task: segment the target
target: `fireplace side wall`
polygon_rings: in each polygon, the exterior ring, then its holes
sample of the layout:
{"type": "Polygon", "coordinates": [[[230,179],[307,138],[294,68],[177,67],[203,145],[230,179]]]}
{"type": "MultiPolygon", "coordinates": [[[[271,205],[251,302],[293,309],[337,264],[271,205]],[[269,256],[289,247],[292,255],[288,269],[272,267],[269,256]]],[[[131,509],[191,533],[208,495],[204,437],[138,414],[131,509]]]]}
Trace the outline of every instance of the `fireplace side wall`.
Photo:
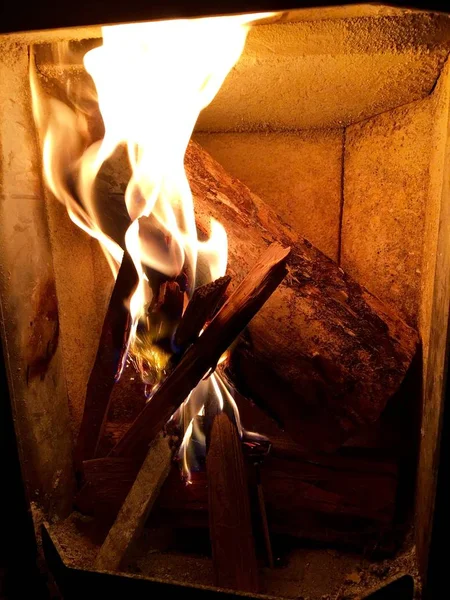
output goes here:
{"type": "Polygon", "coordinates": [[[445,386],[447,376],[449,343],[450,297],[450,65],[448,62],[436,88],[435,97],[436,109],[433,127],[433,153],[431,165],[430,191],[425,224],[425,235],[420,322],[425,349],[424,386],[424,398],[421,431],[421,440],[417,487],[416,508],[416,535],[419,560],[424,574],[427,568],[435,502],[440,443],[440,438],[446,393],[445,386]]]}
{"type": "Polygon", "coordinates": [[[76,438],[81,422],[88,379],[94,362],[107,304],[113,285],[112,275],[97,241],[92,239],[73,224],[68,217],[66,208],[53,197],[46,197],[48,221],[58,300],[61,346],[66,376],[72,437],[76,438]]]}
{"type": "Polygon", "coordinates": [[[430,182],[430,163],[432,155],[432,125],[435,114],[435,99],[430,97],[422,101],[416,102],[348,127],[345,136],[344,185],[341,266],[372,292],[398,310],[409,324],[417,326],[420,318],[422,268],[425,220],[430,182]]]}
{"type": "Polygon", "coordinates": [[[28,48],[19,44],[3,44],[0,54],[0,166],[0,245],[1,253],[0,286],[1,331],[9,383],[9,388],[23,474],[30,502],[44,509],[47,517],[54,515],[64,516],[70,509],[73,484],[71,446],[66,384],[59,332],[58,307],[53,266],[40,173],[39,157],[32,120],[28,79],[28,48]]]}
{"type": "Polygon", "coordinates": [[[448,175],[450,168],[448,152],[449,124],[450,67],[447,63],[432,94],[427,98],[346,128],[345,140],[343,225],[342,234],[342,266],[372,291],[402,311],[405,319],[419,329],[422,342],[422,411],[416,493],[416,516],[415,525],[418,554],[422,574],[426,573],[438,463],[439,439],[443,407],[450,284],[449,278],[450,198],[448,175]]]}

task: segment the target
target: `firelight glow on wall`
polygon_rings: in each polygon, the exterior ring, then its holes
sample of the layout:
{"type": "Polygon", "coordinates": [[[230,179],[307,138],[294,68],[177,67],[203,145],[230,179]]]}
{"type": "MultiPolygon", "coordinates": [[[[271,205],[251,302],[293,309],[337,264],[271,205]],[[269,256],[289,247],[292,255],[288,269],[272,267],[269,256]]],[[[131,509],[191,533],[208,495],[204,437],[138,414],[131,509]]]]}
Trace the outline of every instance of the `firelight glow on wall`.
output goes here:
{"type": "MultiPolygon", "coordinates": [[[[264,598],[433,598],[441,570],[435,547],[444,530],[439,524],[448,432],[444,418],[450,285],[450,220],[448,130],[450,103],[450,16],[430,6],[310,3],[306,6],[170,4],[161,8],[133,2],[79,6],[76,11],[42,5],[20,15],[11,4],[3,8],[0,39],[0,297],[3,357],[9,388],[4,400],[19,462],[17,477],[35,526],[28,539],[37,546],[36,557],[54,577],[64,599],[110,590],[130,595],[159,594],[264,598]]],[[[21,559],[10,551],[10,564],[21,559]]]]}

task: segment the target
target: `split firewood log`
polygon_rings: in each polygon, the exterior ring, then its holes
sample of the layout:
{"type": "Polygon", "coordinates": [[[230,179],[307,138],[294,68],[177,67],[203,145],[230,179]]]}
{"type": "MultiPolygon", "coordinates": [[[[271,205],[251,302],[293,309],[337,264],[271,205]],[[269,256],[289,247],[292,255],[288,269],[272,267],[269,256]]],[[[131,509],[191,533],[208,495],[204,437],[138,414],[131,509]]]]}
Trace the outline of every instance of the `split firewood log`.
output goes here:
{"type": "Polygon", "coordinates": [[[355,281],[336,264],[281,220],[265,203],[231,175],[196,143],[191,142],[186,153],[185,166],[193,194],[198,228],[207,233],[211,216],[223,224],[228,235],[228,273],[232,276],[231,290],[236,286],[264,249],[275,240],[292,249],[288,262],[288,275],[267,303],[251,321],[247,335],[233,351],[230,367],[231,378],[240,390],[276,418],[282,427],[297,441],[314,449],[331,450],[339,446],[360,428],[377,421],[389,400],[400,386],[416,351],[419,336],[388,306],[355,281]]]}

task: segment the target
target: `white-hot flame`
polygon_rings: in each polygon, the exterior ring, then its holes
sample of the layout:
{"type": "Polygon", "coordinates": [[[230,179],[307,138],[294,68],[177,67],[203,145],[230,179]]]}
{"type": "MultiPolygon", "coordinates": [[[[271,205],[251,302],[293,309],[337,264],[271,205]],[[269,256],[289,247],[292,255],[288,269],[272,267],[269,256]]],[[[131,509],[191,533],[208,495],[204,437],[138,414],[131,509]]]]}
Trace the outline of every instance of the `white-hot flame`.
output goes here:
{"type": "MultiPolygon", "coordinates": [[[[211,218],[210,237],[207,241],[198,241],[192,195],[184,168],[185,152],[200,111],[212,101],[227,75],[242,54],[250,22],[270,15],[261,14],[132,24],[103,27],[103,45],[90,50],[84,57],[85,68],[94,81],[104,128],[104,138],[99,140],[92,139],[87,115],[74,104],[70,105],[54,97],[47,97],[40,87],[35,69],[31,68],[30,75],[34,116],[41,137],[45,180],[52,193],[65,205],[72,221],[100,242],[114,274],[126,249],[134,264],[138,277],[138,284],[129,301],[131,324],[127,349],[132,349],[139,323],[145,321],[152,296],[149,278],[152,270],[173,279],[183,273],[187,281],[187,294],[191,295],[196,284],[198,258],[202,263],[201,283],[213,280],[225,274],[227,263],[227,235],[221,224],[211,218]],[[129,219],[124,239],[114,239],[104,231],[96,197],[96,184],[99,172],[118,147],[126,147],[131,174],[125,193],[125,204],[129,219]]],[[[186,401],[183,411],[191,415],[185,427],[184,453],[194,428],[194,420],[203,407],[202,395],[213,392],[221,406],[232,399],[226,387],[213,373],[207,382],[202,382],[186,401]]]]}
{"type": "Polygon", "coordinates": [[[87,53],[83,61],[97,88],[99,105],[105,126],[105,136],[94,158],[89,160],[94,175],[86,178],[89,190],[101,165],[120,144],[126,144],[132,173],[125,197],[128,212],[133,223],[126,234],[126,245],[138,272],[140,282],[129,305],[134,325],[145,314],[147,285],[143,267],[148,267],[174,278],[184,269],[190,276],[190,293],[194,286],[198,251],[210,253],[211,279],[225,274],[227,253],[226,234],[219,222],[212,222],[210,240],[202,245],[198,242],[192,195],[184,168],[184,154],[200,111],[213,100],[228,73],[242,53],[251,16],[232,17],[145,23],[107,27],[103,28],[103,45],[87,53]]]}
{"type": "Polygon", "coordinates": [[[217,403],[219,409],[223,410],[226,403],[231,409],[239,434],[242,438],[243,432],[237,405],[227,384],[219,373],[214,372],[200,382],[191,393],[180,409],[178,416],[184,431],[184,435],[178,455],[181,461],[182,469],[185,480],[189,483],[191,479],[191,468],[195,458],[200,454],[199,448],[205,448],[205,435],[198,418],[205,415],[205,405],[209,403],[217,403]]]}
{"type": "Polygon", "coordinates": [[[176,277],[183,270],[188,277],[188,295],[193,292],[198,254],[202,253],[202,263],[209,264],[210,280],[225,274],[227,258],[226,234],[221,224],[212,220],[209,241],[198,241],[192,196],[184,169],[184,154],[200,111],[212,101],[227,75],[242,53],[250,22],[268,15],[239,15],[235,16],[131,24],[103,27],[103,45],[88,52],[84,58],[85,68],[94,81],[105,132],[103,140],[88,143],[86,116],[55,98],[46,99],[39,87],[36,75],[32,69],[31,80],[34,114],[42,137],[45,180],[53,194],[65,204],[72,220],[101,243],[115,274],[124,250],[101,230],[95,199],[95,182],[104,162],[122,145],[126,146],[132,174],[125,193],[126,206],[131,222],[125,236],[125,246],[137,270],[139,283],[129,304],[132,319],[131,338],[135,334],[139,320],[144,317],[151,296],[145,269],[150,268],[170,277],[176,277]]]}

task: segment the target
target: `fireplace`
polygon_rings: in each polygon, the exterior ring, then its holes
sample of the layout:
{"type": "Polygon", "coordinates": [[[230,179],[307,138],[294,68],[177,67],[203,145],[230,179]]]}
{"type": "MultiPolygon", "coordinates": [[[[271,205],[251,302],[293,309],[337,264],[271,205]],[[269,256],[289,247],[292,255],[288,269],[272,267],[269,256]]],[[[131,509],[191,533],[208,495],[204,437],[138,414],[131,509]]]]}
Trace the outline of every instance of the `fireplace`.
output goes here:
{"type": "MultiPolygon", "coordinates": [[[[98,24],[203,16],[209,11],[177,9],[160,15],[149,12],[96,14],[96,8],[73,22],[68,15],[32,15],[29,26],[12,19],[1,39],[0,140],[2,200],[0,217],[2,342],[22,478],[44,569],[51,573],[65,598],[112,589],[135,595],[149,592],[284,598],[364,598],[380,589],[396,598],[412,598],[412,590],[431,598],[430,554],[433,547],[440,454],[446,380],[449,294],[448,124],[450,105],[450,20],[446,14],[368,4],[275,11],[253,19],[240,57],[228,64],[211,102],[199,113],[156,113],[150,96],[151,134],[161,145],[151,150],[149,165],[162,164],[162,190],[184,185],[166,179],[165,160],[187,145],[184,166],[194,201],[197,266],[187,268],[193,241],[185,243],[188,215],[178,230],[171,229],[159,192],[154,209],[139,213],[144,186],[140,142],[147,105],[137,102],[148,88],[124,89],[123,80],[140,61],[133,55],[122,71],[120,57],[138,40],[145,23],[120,40],[117,62],[99,61],[108,37],[98,24]],[[136,154],[125,153],[123,131],[111,133],[108,123],[131,104],[127,115],[141,117],[131,136],[136,154]],[[100,141],[118,139],[92,177],[100,141]],[[133,313],[133,297],[143,280],[149,291],[140,298],[144,313],[133,313]],[[223,230],[228,240],[228,268],[211,240],[223,241],[223,230]],[[189,144],[175,137],[191,118],[195,127],[189,144]],[[104,109],[102,79],[109,94],[122,106],[104,109]],[[95,210],[86,206],[95,197],[95,210]]],[[[223,41],[210,22],[208,55],[230,44],[231,29],[223,41]]],[[[159,21],[160,36],[166,52],[181,34],[159,21]]],[[[186,39],[184,72],[188,71],[192,36],[201,41],[202,26],[186,39]]],[[[174,90],[159,106],[174,98],[177,112],[182,106],[174,90]]]]}

